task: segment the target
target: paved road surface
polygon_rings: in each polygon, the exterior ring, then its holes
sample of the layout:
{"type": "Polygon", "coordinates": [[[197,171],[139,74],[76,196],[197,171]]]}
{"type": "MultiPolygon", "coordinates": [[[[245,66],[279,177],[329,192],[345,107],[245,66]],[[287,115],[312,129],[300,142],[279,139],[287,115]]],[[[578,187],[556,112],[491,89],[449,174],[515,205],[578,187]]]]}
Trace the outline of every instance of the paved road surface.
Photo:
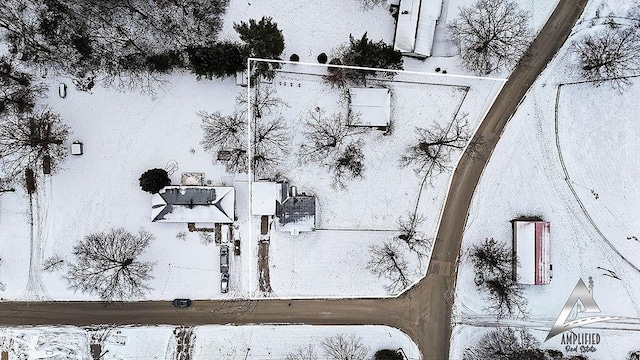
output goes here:
{"type": "Polygon", "coordinates": [[[173,309],[168,302],[141,302],[106,306],[96,303],[31,303],[9,302],[0,303],[0,323],[4,325],[45,324],[63,324],[84,325],[100,323],[127,324],[167,324],[190,325],[236,323],[372,324],[389,325],[402,329],[416,341],[426,359],[448,359],[452,299],[456,278],[456,261],[460,248],[464,226],[473,193],[483,170],[507,122],[534,81],[565,41],[588,0],[560,0],[558,7],[533,43],[526,61],[519,64],[483,121],[476,135],[485,143],[479,158],[472,158],[466,153],[455,171],[445,207],[427,276],[408,292],[396,299],[309,300],[213,301],[196,301],[190,309],[173,309]]]}

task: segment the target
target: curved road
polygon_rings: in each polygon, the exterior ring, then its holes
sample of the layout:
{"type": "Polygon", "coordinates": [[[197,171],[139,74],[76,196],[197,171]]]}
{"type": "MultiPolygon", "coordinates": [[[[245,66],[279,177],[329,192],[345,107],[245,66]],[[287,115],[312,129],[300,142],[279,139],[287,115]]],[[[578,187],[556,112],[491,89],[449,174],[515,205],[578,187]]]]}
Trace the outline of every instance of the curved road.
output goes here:
{"type": "Polygon", "coordinates": [[[196,301],[190,309],[173,309],[165,302],[118,303],[107,306],[97,303],[78,302],[52,303],[0,302],[0,325],[68,324],[75,325],[106,324],[175,324],[179,325],[273,323],[326,324],[376,324],[396,327],[407,333],[417,343],[426,359],[448,359],[452,306],[456,277],[456,261],[460,250],[465,222],[475,188],[507,122],[514,113],[531,85],[567,39],[573,26],[586,6],[587,0],[560,0],[559,4],[501,91],[473,138],[483,144],[477,157],[465,152],[454,173],[426,277],[410,290],[396,299],[290,300],[226,301],[196,301]]]}

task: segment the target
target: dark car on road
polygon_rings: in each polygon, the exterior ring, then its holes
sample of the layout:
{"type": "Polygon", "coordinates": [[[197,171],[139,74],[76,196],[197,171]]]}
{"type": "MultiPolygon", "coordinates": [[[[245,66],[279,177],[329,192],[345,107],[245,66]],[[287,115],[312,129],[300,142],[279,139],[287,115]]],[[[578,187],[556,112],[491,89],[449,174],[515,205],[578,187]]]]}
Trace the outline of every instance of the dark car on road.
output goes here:
{"type": "Polygon", "coordinates": [[[174,299],[172,303],[174,307],[182,308],[191,306],[192,301],[189,299],[174,299]]]}

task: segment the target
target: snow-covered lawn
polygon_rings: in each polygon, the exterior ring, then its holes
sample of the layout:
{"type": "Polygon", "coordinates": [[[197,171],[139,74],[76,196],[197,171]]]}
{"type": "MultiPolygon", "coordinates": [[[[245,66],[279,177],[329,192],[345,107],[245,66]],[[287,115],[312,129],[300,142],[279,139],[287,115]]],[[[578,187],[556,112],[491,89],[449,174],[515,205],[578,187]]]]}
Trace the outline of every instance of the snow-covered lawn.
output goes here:
{"type": "MultiPolygon", "coordinates": [[[[640,266],[640,243],[631,237],[639,232],[637,203],[640,198],[637,190],[640,186],[636,143],[640,128],[634,117],[640,110],[636,99],[640,91],[640,84],[637,80],[621,94],[606,84],[597,87],[587,84],[562,86],[558,106],[558,140],[569,178],[567,183],[556,144],[555,109],[558,84],[579,80],[576,70],[577,64],[568,48],[582,33],[578,30],[539,78],[506,128],[477,187],[465,230],[462,261],[458,271],[454,323],[475,324],[491,318],[484,297],[473,282],[474,271],[467,255],[470,247],[486,238],[492,238],[511,246],[512,232],[509,221],[519,216],[538,216],[551,223],[550,258],[553,268],[553,277],[550,284],[542,286],[524,286],[524,294],[528,301],[529,319],[527,325],[548,332],[578,280],[592,277],[594,282],[594,298],[604,315],[640,317],[638,273],[611,248],[595,228],[594,224],[614,247],[636,267],[640,266]],[[570,190],[569,183],[573,187],[584,209],[570,190]]],[[[611,359],[609,351],[617,351],[614,345],[604,343],[596,354],[585,354],[592,359],[611,359]]],[[[451,351],[472,344],[472,340],[456,330],[451,351]]],[[[610,335],[629,345],[636,343],[640,337],[635,331],[610,335]]],[[[590,18],[601,2],[592,2],[583,16],[590,18]]],[[[616,11],[627,8],[628,3],[610,1],[609,5],[616,11]]],[[[548,341],[545,346],[560,347],[560,336],[548,341]]],[[[583,23],[577,29],[587,29],[583,23]]]]}
{"type": "Polygon", "coordinates": [[[420,353],[415,343],[404,333],[394,328],[383,326],[299,326],[256,325],[252,326],[200,326],[193,328],[186,328],[169,326],[125,327],[103,327],[98,330],[87,328],[69,327],[16,327],[0,329],[0,351],[8,351],[10,359],[34,359],[87,360],[91,359],[90,344],[101,344],[101,359],[108,360],[141,359],[174,359],[178,350],[176,335],[182,330],[193,331],[193,336],[188,338],[189,345],[186,351],[191,353],[191,359],[197,360],[220,359],[282,359],[289,353],[298,348],[305,348],[312,345],[320,358],[325,358],[320,342],[329,337],[342,334],[348,339],[352,336],[361,339],[361,344],[367,348],[370,357],[379,349],[401,349],[408,359],[420,359],[420,353]]]}
{"type": "Polygon", "coordinates": [[[362,339],[361,343],[369,349],[368,356],[372,357],[377,350],[386,349],[402,349],[408,359],[420,359],[420,353],[416,345],[407,335],[396,329],[384,326],[272,326],[265,325],[261,326],[206,326],[196,327],[195,335],[196,339],[193,354],[195,359],[283,359],[288,354],[299,348],[305,348],[312,345],[319,359],[328,358],[321,346],[320,342],[329,337],[342,334],[348,338],[353,335],[362,339]]]}
{"type": "MultiPolygon", "coordinates": [[[[275,90],[275,95],[287,104],[274,111],[273,118],[282,117],[290,130],[291,154],[285,157],[279,172],[302,191],[313,193],[317,197],[316,225],[319,230],[314,233],[291,236],[278,231],[272,232],[270,255],[270,276],[274,296],[292,297],[325,296],[386,296],[387,279],[377,279],[366,267],[370,255],[369,248],[397,235],[399,217],[405,218],[415,209],[424,175],[418,176],[412,167],[400,167],[400,160],[407,148],[416,142],[415,128],[430,128],[437,124],[445,128],[456,117],[467,116],[470,132],[476,127],[502,85],[504,81],[430,74],[400,73],[392,80],[368,80],[368,85],[391,89],[391,118],[393,130],[388,135],[374,128],[352,139],[362,141],[362,149],[365,159],[363,179],[347,180],[344,188],[335,186],[327,167],[314,162],[303,162],[298,155],[302,143],[309,143],[304,134],[309,113],[321,110],[328,116],[336,112],[346,116],[349,104],[342,94],[343,90],[329,86],[322,78],[326,68],[300,64],[286,64],[273,81],[273,85],[261,84],[261,91],[266,91],[265,86],[275,90]]],[[[445,172],[432,178],[423,189],[418,206],[418,214],[425,219],[419,230],[433,238],[451,173],[445,172]]],[[[406,251],[411,280],[419,280],[429,259],[419,262],[417,256],[406,251]]],[[[451,166],[459,154],[453,154],[451,166]]]]}
{"type": "MultiPolygon", "coordinates": [[[[204,152],[199,143],[202,137],[201,120],[196,114],[197,110],[232,112],[236,96],[241,90],[232,79],[221,81],[197,81],[189,75],[176,74],[167,78],[169,83],[158,89],[155,97],[134,93],[125,93],[98,88],[91,94],[76,92],[70,87],[67,99],[61,99],[53,92],[58,82],[66,79],[51,79],[48,105],[59,113],[73,131],[70,139],[84,142],[84,155],[70,156],[60,173],[48,178],[39,186],[36,203],[36,230],[34,234],[36,254],[33,275],[28,279],[30,238],[26,219],[28,199],[22,190],[3,195],[0,224],[3,228],[3,241],[11,241],[12,246],[4,246],[2,276],[8,287],[2,297],[12,299],[41,298],[62,300],[97,298],[66,290],[66,283],[61,277],[64,271],[45,273],[38,280],[42,260],[54,255],[61,255],[67,263],[72,261],[72,247],[90,233],[121,227],[135,233],[142,227],[154,234],[155,238],[141,260],[156,262],[149,299],[172,299],[176,297],[214,298],[219,296],[219,250],[214,244],[202,245],[197,233],[189,233],[185,224],[151,223],[151,196],[140,189],[138,179],[143,172],[154,167],[164,168],[170,161],[176,162],[178,169],[171,177],[174,184],[179,184],[181,172],[201,172],[215,185],[236,185],[236,214],[241,227],[246,221],[246,178],[238,177],[237,181],[212,161],[212,155],[204,152]],[[184,241],[175,237],[179,232],[187,232],[184,241]]],[[[242,290],[242,284],[237,282],[232,294],[242,290]]],[[[231,275],[238,280],[247,269],[231,275]]]]}

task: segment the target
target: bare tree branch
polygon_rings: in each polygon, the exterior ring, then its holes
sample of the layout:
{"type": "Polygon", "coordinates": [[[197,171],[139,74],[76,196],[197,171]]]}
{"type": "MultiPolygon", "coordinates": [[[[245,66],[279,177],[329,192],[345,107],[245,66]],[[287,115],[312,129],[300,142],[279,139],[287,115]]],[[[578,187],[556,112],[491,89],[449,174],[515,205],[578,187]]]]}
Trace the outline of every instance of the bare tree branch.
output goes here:
{"type": "Polygon", "coordinates": [[[606,27],[592,34],[585,35],[582,39],[574,44],[573,51],[579,56],[582,68],[582,74],[585,79],[593,81],[595,85],[599,85],[608,80],[614,88],[622,89],[626,85],[630,84],[629,76],[640,74],[640,33],[636,27],[621,28],[622,27],[606,27]]]}
{"type": "Polygon", "coordinates": [[[509,0],[479,0],[469,7],[461,7],[459,15],[453,22],[448,25],[454,40],[459,44],[462,52],[462,60],[470,70],[488,74],[499,69],[509,68],[515,64],[525,52],[531,40],[531,32],[528,13],[519,9],[517,4],[509,0]]]}
{"type": "Polygon", "coordinates": [[[70,131],[68,126],[64,125],[59,116],[47,109],[43,109],[39,113],[24,115],[15,115],[5,116],[0,123],[0,160],[7,178],[15,179],[27,168],[38,169],[42,168],[45,157],[50,159],[51,172],[55,173],[59,168],[60,164],[66,159],[68,151],[65,144],[70,131]]]}
{"type": "Polygon", "coordinates": [[[449,169],[451,165],[451,156],[455,150],[463,150],[470,137],[468,124],[466,118],[466,113],[456,119],[446,127],[436,123],[431,129],[420,128],[416,128],[417,139],[417,143],[409,147],[406,154],[401,157],[400,162],[401,167],[413,166],[417,173],[428,177],[432,177],[449,169]]]}
{"type": "Polygon", "coordinates": [[[68,282],[70,289],[100,296],[103,301],[121,300],[142,297],[149,289],[147,283],[152,277],[151,273],[155,262],[142,262],[137,260],[153,239],[153,235],[141,229],[137,237],[122,228],[118,228],[109,231],[87,235],[85,239],[75,246],[73,252],[77,262],[71,264],[68,272],[65,277],[68,282]]]}
{"type": "Polygon", "coordinates": [[[352,334],[349,337],[343,334],[340,334],[324,339],[321,344],[327,354],[331,359],[338,360],[365,360],[368,354],[369,349],[361,343],[362,339],[352,334]]]}
{"type": "Polygon", "coordinates": [[[370,247],[371,257],[366,266],[370,271],[379,277],[385,277],[392,282],[385,287],[389,293],[395,293],[407,287],[411,282],[408,276],[408,266],[403,253],[400,250],[400,245],[396,242],[385,241],[382,245],[375,245],[370,247]]]}

